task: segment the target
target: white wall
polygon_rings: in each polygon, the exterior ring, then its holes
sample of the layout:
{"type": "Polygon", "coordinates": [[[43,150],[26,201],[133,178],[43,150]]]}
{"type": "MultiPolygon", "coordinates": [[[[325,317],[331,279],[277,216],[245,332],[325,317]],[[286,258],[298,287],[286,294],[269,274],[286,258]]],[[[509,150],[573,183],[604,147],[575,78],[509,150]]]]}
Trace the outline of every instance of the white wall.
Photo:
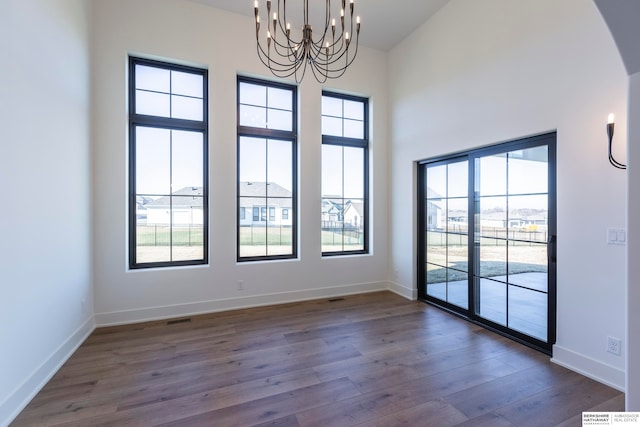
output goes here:
{"type": "Polygon", "coordinates": [[[89,11],[85,0],[11,0],[0,2],[0,40],[4,41],[1,51],[0,139],[2,150],[0,157],[0,332],[0,426],[8,423],[93,328],[91,269],[90,164],[89,122],[89,11]]]}
{"type": "MultiPolygon", "coordinates": [[[[607,159],[606,122],[608,112],[615,112],[618,129],[626,129],[627,80],[625,71],[612,39],[593,2],[585,0],[545,0],[522,2],[503,0],[452,0],[430,20],[390,52],[389,62],[391,126],[390,249],[390,270],[396,283],[407,288],[416,287],[415,161],[430,157],[514,139],[557,129],[558,287],[558,326],[553,360],[619,388],[624,388],[625,359],[605,352],[606,336],[625,338],[625,247],[606,245],[606,227],[625,227],[626,175],[610,166],[607,159]]],[[[615,156],[624,162],[626,139],[624,130],[615,135],[615,156]]]]}
{"type": "Polygon", "coordinates": [[[94,195],[95,243],[94,247],[96,320],[98,324],[112,324],[162,317],[386,288],[387,243],[387,119],[386,54],[361,47],[358,58],[343,78],[327,83],[325,87],[371,97],[372,204],[372,255],[322,259],[320,249],[320,165],[321,153],[320,122],[321,88],[309,74],[299,89],[300,108],[299,145],[299,260],[237,264],[235,235],[236,117],[236,77],[238,73],[272,78],[256,57],[252,18],[229,13],[194,3],[163,0],[109,0],[95,3],[93,9],[93,75],[94,195]],[[210,93],[210,265],[204,267],[127,271],[127,98],[127,57],[129,53],[180,61],[209,68],[210,93]],[[244,280],[244,291],[237,291],[237,280],[244,280]]]}
{"type": "Polygon", "coordinates": [[[640,146],[638,142],[640,138],[640,73],[636,73],[630,76],[629,91],[629,123],[628,138],[629,142],[628,151],[629,160],[628,179],[629,184],[628,201],[628,237],[629,243],[627,257],[628,266],[627,313],[627,345],[626,349],[627,357],[626,386],[627,384],[626,405],[626,411],[640,411],[640,334],[640,311],[637,304],[640,300],[640,265],[637,261],[640,257],[640,223],[636,219],[640,214],[640,195],[637,184],[640,180],[640,170],[634,169],[634,165],[640,164],[640,146]]]}

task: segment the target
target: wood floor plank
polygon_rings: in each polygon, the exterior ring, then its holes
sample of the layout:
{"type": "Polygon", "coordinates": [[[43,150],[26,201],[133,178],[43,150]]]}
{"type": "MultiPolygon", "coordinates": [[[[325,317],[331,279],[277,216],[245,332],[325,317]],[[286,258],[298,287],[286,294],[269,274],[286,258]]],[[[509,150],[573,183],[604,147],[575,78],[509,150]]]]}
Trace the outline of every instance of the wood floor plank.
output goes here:
{"type": "Polygon", "coordinates": [[[300,426],[295,415],[292,415],[278,419],[255,425],[254,427],[300,427],[300,426]]]}
{"type": "MultiPolygon", "coordinates": [[[[625,404],[625,399],[624,394],[620,393],[613,398],[587,409],[584,409],[583,412],[624,412],[625,404]]],[[[571,427],[575,426],[582,427],[582,414],[578,414],[556,425],[555,427],[571,427]]]]}
{"type": "Polygon", "coordinates": [[[467,417],[456,409],[442,400],[434,400],[384,417],[359,425],[361,426],[382,427],[415,426],[427,425],[443,427],[455,426],[467,420],[467,417]]]}
{"type": "MultiPolygon", "coordinates": [[[[321,383],[312,370],[307,369],[259,380],[239,383],[231,386],[213,389],[174,399],[162,398],[154,402],[150,401],[127,408],[119,408],[115,414],[95,417],[91,420],[92,427],[146,423],[146,425],[155,425],[178,420],[191,416],[198,415],[276,395],[293,391],[302,388],[321,383]]],[[[71,423],[64,425],[75,426],[81,426],[82,424],[71,423]]]]}
{"type": "Polygon", "coordinates": [[[545,425],[552,426],[559,424],[577,414],[594,406],[601,402],[609,400],[620,393],[615,390],[578,374],[562,377],[553,387],[495,411],[501,416],[507,419],[515,425],[524,427],[545,425]]]}
{"type": "Polygon", "coordinates": [[[334,403],[330,405],[299,413],[298,420],[301,426],[353,426],[374,420],[439,398],[473,386],[515,372],[513,368],[493,358],[435,374],[416,378],[401,384],[388,387],[381,386],[379,390],[334,403]]]}
{"type": "Polygon", "coordinates": [[[459,424],[455,427],[518,427],[513,424],[504,418],[500,416],[493,413],[488,413],[477,417],[473,418],[459,424]]]}
{"type": "Polygon", "coordinates": [[[503,427],[534,425],[576,426],[583,410],[622,410],[625,395],[549,362],[549,357],[421,302],[409,301],[387,291],[327,300],[319,300],[192,316],[185,323],[167,324],[167,320],[97,329],[43,388],[11,425],[16,426],[71,426],[75,427],[180,425],[251,426],[305,426],[400,425],[503,427]]]}
{"type": "Polygon", "coordinates": [[[204,425],[249,426],[277,419],[294,414],[299,411],[308,409],[349,398],[360,394],[351,382],[346,379],[338,379],[299,389],[290,392],[251,401],[246,403],[180,419],[176,421],[160,424],[164,426],[204,425]]]}
{"type": "Polygon", "coordinates": [[[548,364],[531,367],[479,385],[448,396],[444,399],[470,418],[474,418],[549,389],[563,376],[577,378],[578,375],[552,364],[548,364]]]}

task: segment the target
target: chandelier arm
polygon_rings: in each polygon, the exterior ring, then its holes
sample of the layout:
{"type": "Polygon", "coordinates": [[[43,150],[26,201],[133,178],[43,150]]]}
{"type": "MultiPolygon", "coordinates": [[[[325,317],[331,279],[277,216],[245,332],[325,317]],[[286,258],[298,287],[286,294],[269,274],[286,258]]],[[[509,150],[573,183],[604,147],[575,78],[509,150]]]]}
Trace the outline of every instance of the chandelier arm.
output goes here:
{"type": "Polygon", "coordinates": [[[326,69],[331,69],[331,66],[341,61],[345,56],[345,55],[349,56],[349,50],[344,50],[331,53],[327,57],[326,53],[323,52],[326,48],[319,49],[314,46],[314,49],[318,49],[318,50],[314,52],[314,56],[311,58],[316,62],[320,62],[318,63],[325,64],[326,69]]]}
{"type": "Polygon", "coordinates": [[[328,77],[326,73],[324,73],[324,70],[320,68],[313,66],[312,67],[312,71],[316,80],[317,81],[321,84],[325,83],[326,82],[328,77]],[[318,77],[318,73],[319,74],[321,78],[318,77]]]}
{"type": "Polygon", "coordinates": [[[347,62],[344,67],[335,70],[335,75],[332,75],[331,78],[338,78],[345,74],[347,68],[351,65],[357,54],[357,44],[356,46],[356,50],[353,56],[350,60],[347,57],[347,62]]]}
{"type": "Polygon", "coordinates": [[[278,41],[273,40],[274,52],[278,55],[284,58],[286,58],[290,60],[291,53],[294,49],[290,46],[284,44],[278,41]]]}
{"type": "Polygon", "coordinates": [[[323,33],[322,39],[324,39],[328,31],[331,19],[331,0],[327,0],[326,2],[325,13],[325,25],[322,35],[323,33]]]}
{"type": "Polygon", "coordinates": [[[286,18],[286,0],[282,0],[283,5],[282,10],[282,15],[281,13],[280,4],[280,0],[278,0],[278,22],[281,32],[286,35],[288,40],[290,37],[290,29],[286,28],[287,23],[286,18]]]}
{"type": "Polygon", "coordinates": [[[262,62],[270,68],[272,67],[266,63],[275,64],[278,68],[276,69],[280,72],[287,71],[291,69],[296,66],[295,62],[286,63],[282,63],[272,59],[269,53],[265,51],[261,44],[258,41],[257,46],[258,55],[262,62]],[[268,60],[265,62],[265,58],[268,60]]]}
{"type": "Polygon", "coordinates": [[[355,47],[355,51],[351,50],[349,50],[349,47],[353,44],[351,43],[350,42],[346,49],[342,51],[338,51],[339,55],[331,60],[330,62],[329,60],[329,65],[335,64],[336,63],[342,60],[342,59],[345,55],[349,58],[349,52],[354,52],[353,55],[349,61],[348,59],[348,64],[347,66],[351,64],[357,55],[359,43],[359,34],[358,32],[356,36],[355,47]]]}
{"type": "Polygon", "coordinates": [[[299,83],[301,83],[306,73],[307,61],[302,61],[298,64],[302,64],[302,74],[299,78],[298,75],[298,71],[300,67],[298,67],[295,69],[295,73],[294,77],[296,82],[299,83]]]}
{"type": "Polygon", "coordinates": [[[260,59],[263,64],[268,68],[274,76],[282,78],[288,78],[291,76],[296,72],[299,67],[293,67],[286,69],[275,69],[271,67],[269,62],[265,62],[263,57],[260,56],[260,59]]]}
{"type": "Polygon", "coordinates": [[[291,42],[295,44],[299,45],[303,42],[302,41],[298,42],[294,41],[289,38],[287,38],[287,44],[285,44],[281,42],[275,37],[272,36],[272,43],[283,49],[293,49],[291,42]]]}
{"type": "MultiPolygon", "coordinates": [[[[352,48],[350,51],[351,42],[349,45],[336,51],[332,51],[328,58],[324,55],[326,54],[321,54],[322,48],[318,48],[318,46],[314,46],[315,49],[319,49],[320,53],[316,52],[313,58],[316,59],[320,56],[320,54],[326,58],[324,62],[329,69],[330,66],[342,61],[345,56],[348,58],[350,56],[350,52],[354,52],[352,48]]],[[[348,60],[350,64],[357,53],[358,40],[356,40],[356,49],[352,59],[348,60]]]]}
{"type": "Polygon", "coordinates": [[[327,66],[331,66],[342,61],[345,56],[349,57],[349,50],[348,48],[337,52],[333,55],[330,58],[327,62],[327,66]]]}

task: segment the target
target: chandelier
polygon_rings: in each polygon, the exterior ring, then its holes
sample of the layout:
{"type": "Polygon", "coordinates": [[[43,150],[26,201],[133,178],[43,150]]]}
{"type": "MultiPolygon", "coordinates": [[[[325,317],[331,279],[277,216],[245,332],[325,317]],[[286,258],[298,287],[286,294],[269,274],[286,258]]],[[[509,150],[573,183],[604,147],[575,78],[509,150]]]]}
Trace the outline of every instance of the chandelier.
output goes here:
{"type": "Polygon", "coordinates": [[[277,10],[272,11],[271,0],[266,0],[266,35],[263,30],[261,37],[261,24],[258,0],[255,0],[254,7],[257,49],[258,56],[264,65],[268,67],[275,76],[286,78],[293,76],[297,83],[301,82],[309,65],[318,83],[324,83],[329,79],[337,78],[343,75],[357,55],[360,26],[360,17],[356,16],[355,31],[355,47],[352,41],[354,31],[354,0],[350,0],[348,22],[345,24],[346,0],[341,0],[340,21],[340,28],[337,35],[336,19],[331,17],[331,0],[326,0],[326,7],[324,25],[319,37],[314,39],[312,29],[309,20],[308,0],[303,0],[303,13],[304,23],[301,30],[292,30],[291,24],[287,19],[287,7],[286,0],[277,0],[277,10]],[[265,41],[266,47],[261,42],[261,38],[265,41]]]}

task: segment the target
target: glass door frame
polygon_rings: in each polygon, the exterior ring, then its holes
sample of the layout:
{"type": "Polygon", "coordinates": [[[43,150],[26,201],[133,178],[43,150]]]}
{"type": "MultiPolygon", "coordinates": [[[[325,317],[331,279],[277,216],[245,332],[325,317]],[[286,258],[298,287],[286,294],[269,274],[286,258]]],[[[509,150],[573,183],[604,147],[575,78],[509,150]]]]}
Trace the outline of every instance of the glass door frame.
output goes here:
{"type": "Polygon", "coordinates": [[[417,202],[417,283],[418,299],[448,311],[528,346],[550,355],[556,339],[556,302],[557,298],[556,279],[557,268],[556,251],[557,216],[556,208],[556,131],[485,147],[424,160],[417,162],[417,202]],[[509,152],[537,147],[548,146],[548,191],[547,286],[547,341],[540,340],[479,316],[479,279],[474,274],[479,258],[479,242],[475,243],[476,219],[476,199],[475,186],[476,172],[475,167],[476,159],[509,152]],[[468,230],[467,234],[468,246],[468,309],[463,308],[427,294],[426,277],[427,251],[426,246],[427,217],[425,203],[427,194],[426,183],[427,168],[461,162],[468,161],[468,230]]]}

